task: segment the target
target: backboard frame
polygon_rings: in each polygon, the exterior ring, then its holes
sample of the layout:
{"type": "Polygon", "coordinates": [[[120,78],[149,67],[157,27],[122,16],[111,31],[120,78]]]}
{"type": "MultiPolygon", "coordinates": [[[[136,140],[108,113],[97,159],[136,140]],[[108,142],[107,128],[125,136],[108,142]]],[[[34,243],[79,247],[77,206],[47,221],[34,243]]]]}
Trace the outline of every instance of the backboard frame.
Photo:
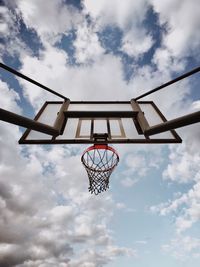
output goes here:
{"type": "MultiPolygon", "coordinates": [[[[136,128],[138,133],[148,137],[159,134],[166,133],[170,131],[175,138],[176,139],[170,140],[168,139],[150,140],[146,138],[145,142],[142,140],[128,140],[124,141],[120,140],[119,143],[181,143],[181,139],[178,135],[174,130],[178,128],[183,127],[194,124],[200,122],[200,110],[196,111],[192,113],[181,116],[171,120],[166,120],[163,114],[160,111],[160,117],[162,117],[162,122],[154,125],[148,126],[148,123],[143,115],[143,113],[138,107],[138,100],[156,92],[180,81],[196,73],[200,72],[200,66],[199,66],[186,73],[185,73],[178,77],[162,84],[159,86],[130,100],[130,101],[136,109],[137,112],[133,116],[133,110],[131,114],[126,112],[121,113],[116,111],[115,114],[108,112],[104,113],[104,117],[108,116],[117,117],[121,117],[128,118],[137,116],[137,120],[134,121],[136,128]]],[[[80,113],[80,111],[75,114],[68,112],[64,112],[69,104],[70,103],[70,99],[64,95],[63,95],[31,78],[4,64],[0,62],[0,68],[1,68],[31,83],[52,94],[63,99],[64,101],[62,107],[59,112],[53,126],[36,120],[37,116],[36,115],[35,120],[28,118],[7,110],[0,108],[0,120],[9,123],[23,127],[41,133],[53,136],[51,142],[47,141],[46,144],[51,144],[64,143],[64,141],[55,140],[58,136],[62,135],[64,128],[64,123],[66,115],[69,116],[81,116],[82,118],[86,115],[94,115],[95,112],[89,112],[89,114],[86,112],[80,113]]],[[[28,144],[45,144],[44,138],[40,141],[36,140],[29,141],[25,140],[26,135],[29,130],[26,130],[19,142],[19,143],[28,144]]],[[[76,142],[73,140],[69,140],[65,143],[85,143],[81,140],[76,140],[76,142]]],[[[101,117],[103,113],[97,112],[95,116],[101,117]]],[[[108,143],[117,143],[117,139],[113,142],[110,139],[108,143]]],[[[87,141],[86,143],[91,143],[87,141]]]]}
{"type": "MultiPolygon", "coordinates": [[[[65,118],[62,127],[61,135],[62,134],[66,125],[68,118],[79,118],[79,128],[82,120],[92,119],[103,119],[107,120],[108,136],[109,138],[102,141],[94,138],[92,130],[93,128],[91,127],[90,135],[85,137],[86,138],[76,139],[78,134],[80,138],[80,129],[77,128],[76,135],[75,139],[59,139],[58,140],[56,136],[52,136],[51,139],[27,139],[28,136],[31,130],[27,129],[19,140],[19,144],[46,144],[50,145],[55,144],[96,144],[100,143],[111,144],[118,144],[122,143],[133,144],[158,144],[181,143],[182,141],[180,137],[175,130],[170,130],[173,138],[160,138],[156,139],[144,134],[144,130],[141,126],[141,122],[139,122],[140,114],[144,122],[148,127],[148,123],[145,118],[143,112],[136,110],[135,104],[147,104],[151,105],[156,111],[164,123],[168,121],[158,108],[153,101],[137,101],[137,103],[132,102],[135,100],[131,100],[129,101],[70,101],[67,106],[67,109],[70,104],[94,105],[105,104],[103,105],[122,104],[130,104],[133,110],[131,111],[94,111],[77,111],[70,111],[66,110],[62,112],[65,114],[65,118]],[[125,138],[125,133],[121,122],[121,118],[132,118],[133,122],[137,131],[139,135],[144,135],[145,139],[135,139],[125,138]],[[109,127],[110,129],[109,120],[113,119],[118,120],[121,133],[119,137],[114,139],[110,138],[109,127]]],[[[49,104],[63,104],[63,101],[46,101],[41,108],[33,120],[37,122],[39,118],[49,104]]]]}

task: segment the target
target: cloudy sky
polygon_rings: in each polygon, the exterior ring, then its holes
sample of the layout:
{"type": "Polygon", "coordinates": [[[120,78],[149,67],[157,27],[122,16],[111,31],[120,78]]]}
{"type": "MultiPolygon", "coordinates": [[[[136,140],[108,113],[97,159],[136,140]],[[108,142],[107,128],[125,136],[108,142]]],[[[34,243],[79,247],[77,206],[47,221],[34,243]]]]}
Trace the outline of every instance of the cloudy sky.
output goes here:
{"type": "MultiPolygon", "coordinates": [[[[109,190],[97,196],[91,195],[88,191],[88,179],[80,161],[81,152],[87,147],[80,145],[36,146],[17,145],[24,129],[1,122],[0,127],[0,266],[5,267],[75,267],[79,266],[88,267],[133,267],[174,267],[199,266],[200,260],[200,132],[198,124],[178,130],[183,140],[183,144],[165,145],[115,145],[120,155],[120,164],[112,176],[109,190]]],[[[10,66],[74,100],[127,100],[155,87],[200,65],[200,6],[198,0],[142,0],[138,1],[126,0],[46,0],[0,0],[0,61],[10,66]]],[[[0,74],[0,107],[32,118],[44,101],[59,99],[1,69],[0,74]]],[[[199,73],[192,77],[147,98],[155,101],[168,119],[200,110],[199,73]]]]}

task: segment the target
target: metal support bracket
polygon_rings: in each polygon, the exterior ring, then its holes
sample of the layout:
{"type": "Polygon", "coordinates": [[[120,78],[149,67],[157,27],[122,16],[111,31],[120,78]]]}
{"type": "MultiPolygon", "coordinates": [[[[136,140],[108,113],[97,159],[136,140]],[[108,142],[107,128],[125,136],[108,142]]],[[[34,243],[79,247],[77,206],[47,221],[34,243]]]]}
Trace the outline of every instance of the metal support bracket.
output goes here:
{"type": "Polygon", "coordinates": [[[30,119],[14,113],[0,108],[0,120],[17,125],[23,127],[47,134],[50,135],[54,136],[58,136],[59,135],[59,131],[53,127],[30,119]]]}
{"type": "Polygon", "coordinates": [[[200,111],[198,111],[181,117],[164,122],[160,124],[155,125],[145,130],[145,134],[150,136],[151,135],[158,134],[166,131],[171,130],[189,125],[200,122],[200,111]]]}
{"type": "Polygon", "coordinates": [[[65,100],[61,106],[61,107],[57,115],[57,118],[56,119],[53,127],[59,131],[59,134],[62,134],[66,121],[65,117],[65,113],[67,110],[69,106],[70,102],[69,98],[68,100],[65,100]]]}
{"type": "Polygon", "coordinates": [[[143,112],[142,111],[138,103],[133,99],[131,99],[131,105],[134,111],[137,112],[137,120],[144,135],[145,131],[149,128],[149,125],[145,117],[143,112]]]}

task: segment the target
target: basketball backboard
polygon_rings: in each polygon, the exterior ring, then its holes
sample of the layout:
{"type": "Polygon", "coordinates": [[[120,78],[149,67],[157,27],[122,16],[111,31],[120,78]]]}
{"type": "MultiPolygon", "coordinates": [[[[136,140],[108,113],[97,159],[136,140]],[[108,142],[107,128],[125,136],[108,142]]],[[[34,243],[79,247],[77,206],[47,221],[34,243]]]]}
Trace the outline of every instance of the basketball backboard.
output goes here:
{"type": "Polygon", "coordinates": [[[160,144],[175,143],[182,143],[181,139],[174,129],[200,122],[200,110],[168,121],[167,120],[153,101],[141,101],[141,99],[200,71],[200,67],[196,68],[137,97],[128,101],[71,101],[65,96],[47,87],[17,71],[1,63],[0,67],[37,86],[63,99],[63,101],[48,101],[44,103],[34,120],[28,118],[1,108],[0,109],[0,120],[26,128],[26,130],[19,141],[20,144],[94,144],[83,152],[81,160],[87,172],[89,180],[89,192],[98,194],[106,190],[109,186],[109,178],[119,161],[119,157],[116,151],[107,144],[120,143],[132,143],[149,144],[156,143],[160,144]]]}
{"type": "Polygon", "coordinates": [[[44,103],[34,120],[52,127],[54,127],[62,112],[63,118],[60,128],[60,135],[54,136],[46,134],[33,130],[27,129],[19,141],[20,144],[59,144],[82,143],[86,144],[105,143],[180,143],[181,139],[175,131],[171,130],[150,136],[147,136],[144,132],[144,128],[153,126],[167,121],[166,119],[156,105],[151,101],[115,101],[69,101],[64,103],[60,101],[49,101],[44,103]]]}
{"type": "Polygon", "coordinates": [[[140,99],[145,97],[167,87],[200,71],[200,66],[145,93],[134,98],[129,101],[120,101],[116,102],[112,101],[96,101],[92,102],[86,101],[72,101],[64,95],[61,94],[0,62],[0,67],[29,82],[58,97],[64,99],[64,102],[57,101],[51,102],[46,102],[36,116],[34,120],[22,116],[4,109],[0,108],[0,120],[23,127],[27,129],[19,141],[20,144],[52,144],[91,143],[95,144],[102,143],[174,143],[180,143],[181,139],[174,129],[200,122],[200,111],[195,112],[167,121],[156,105],[151,101],[140,101],[140,99]]]}

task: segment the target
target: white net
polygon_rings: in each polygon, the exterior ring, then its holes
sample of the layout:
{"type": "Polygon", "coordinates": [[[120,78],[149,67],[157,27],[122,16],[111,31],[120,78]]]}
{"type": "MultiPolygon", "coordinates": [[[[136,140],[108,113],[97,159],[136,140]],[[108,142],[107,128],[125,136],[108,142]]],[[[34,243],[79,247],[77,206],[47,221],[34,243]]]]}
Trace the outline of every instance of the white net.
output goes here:
{"type": "Polygon", "coordinates": [[[96,195],[102,192],[107,190],[108,187],[109,189],[109,178],[119,161],[119,157],[115,150],[112,148],[106,145],[95,145],[93,146],[88,148],[83,154],[81,160],[87,172],[89,180],[89,192],[93,193],[96,195]]]}

